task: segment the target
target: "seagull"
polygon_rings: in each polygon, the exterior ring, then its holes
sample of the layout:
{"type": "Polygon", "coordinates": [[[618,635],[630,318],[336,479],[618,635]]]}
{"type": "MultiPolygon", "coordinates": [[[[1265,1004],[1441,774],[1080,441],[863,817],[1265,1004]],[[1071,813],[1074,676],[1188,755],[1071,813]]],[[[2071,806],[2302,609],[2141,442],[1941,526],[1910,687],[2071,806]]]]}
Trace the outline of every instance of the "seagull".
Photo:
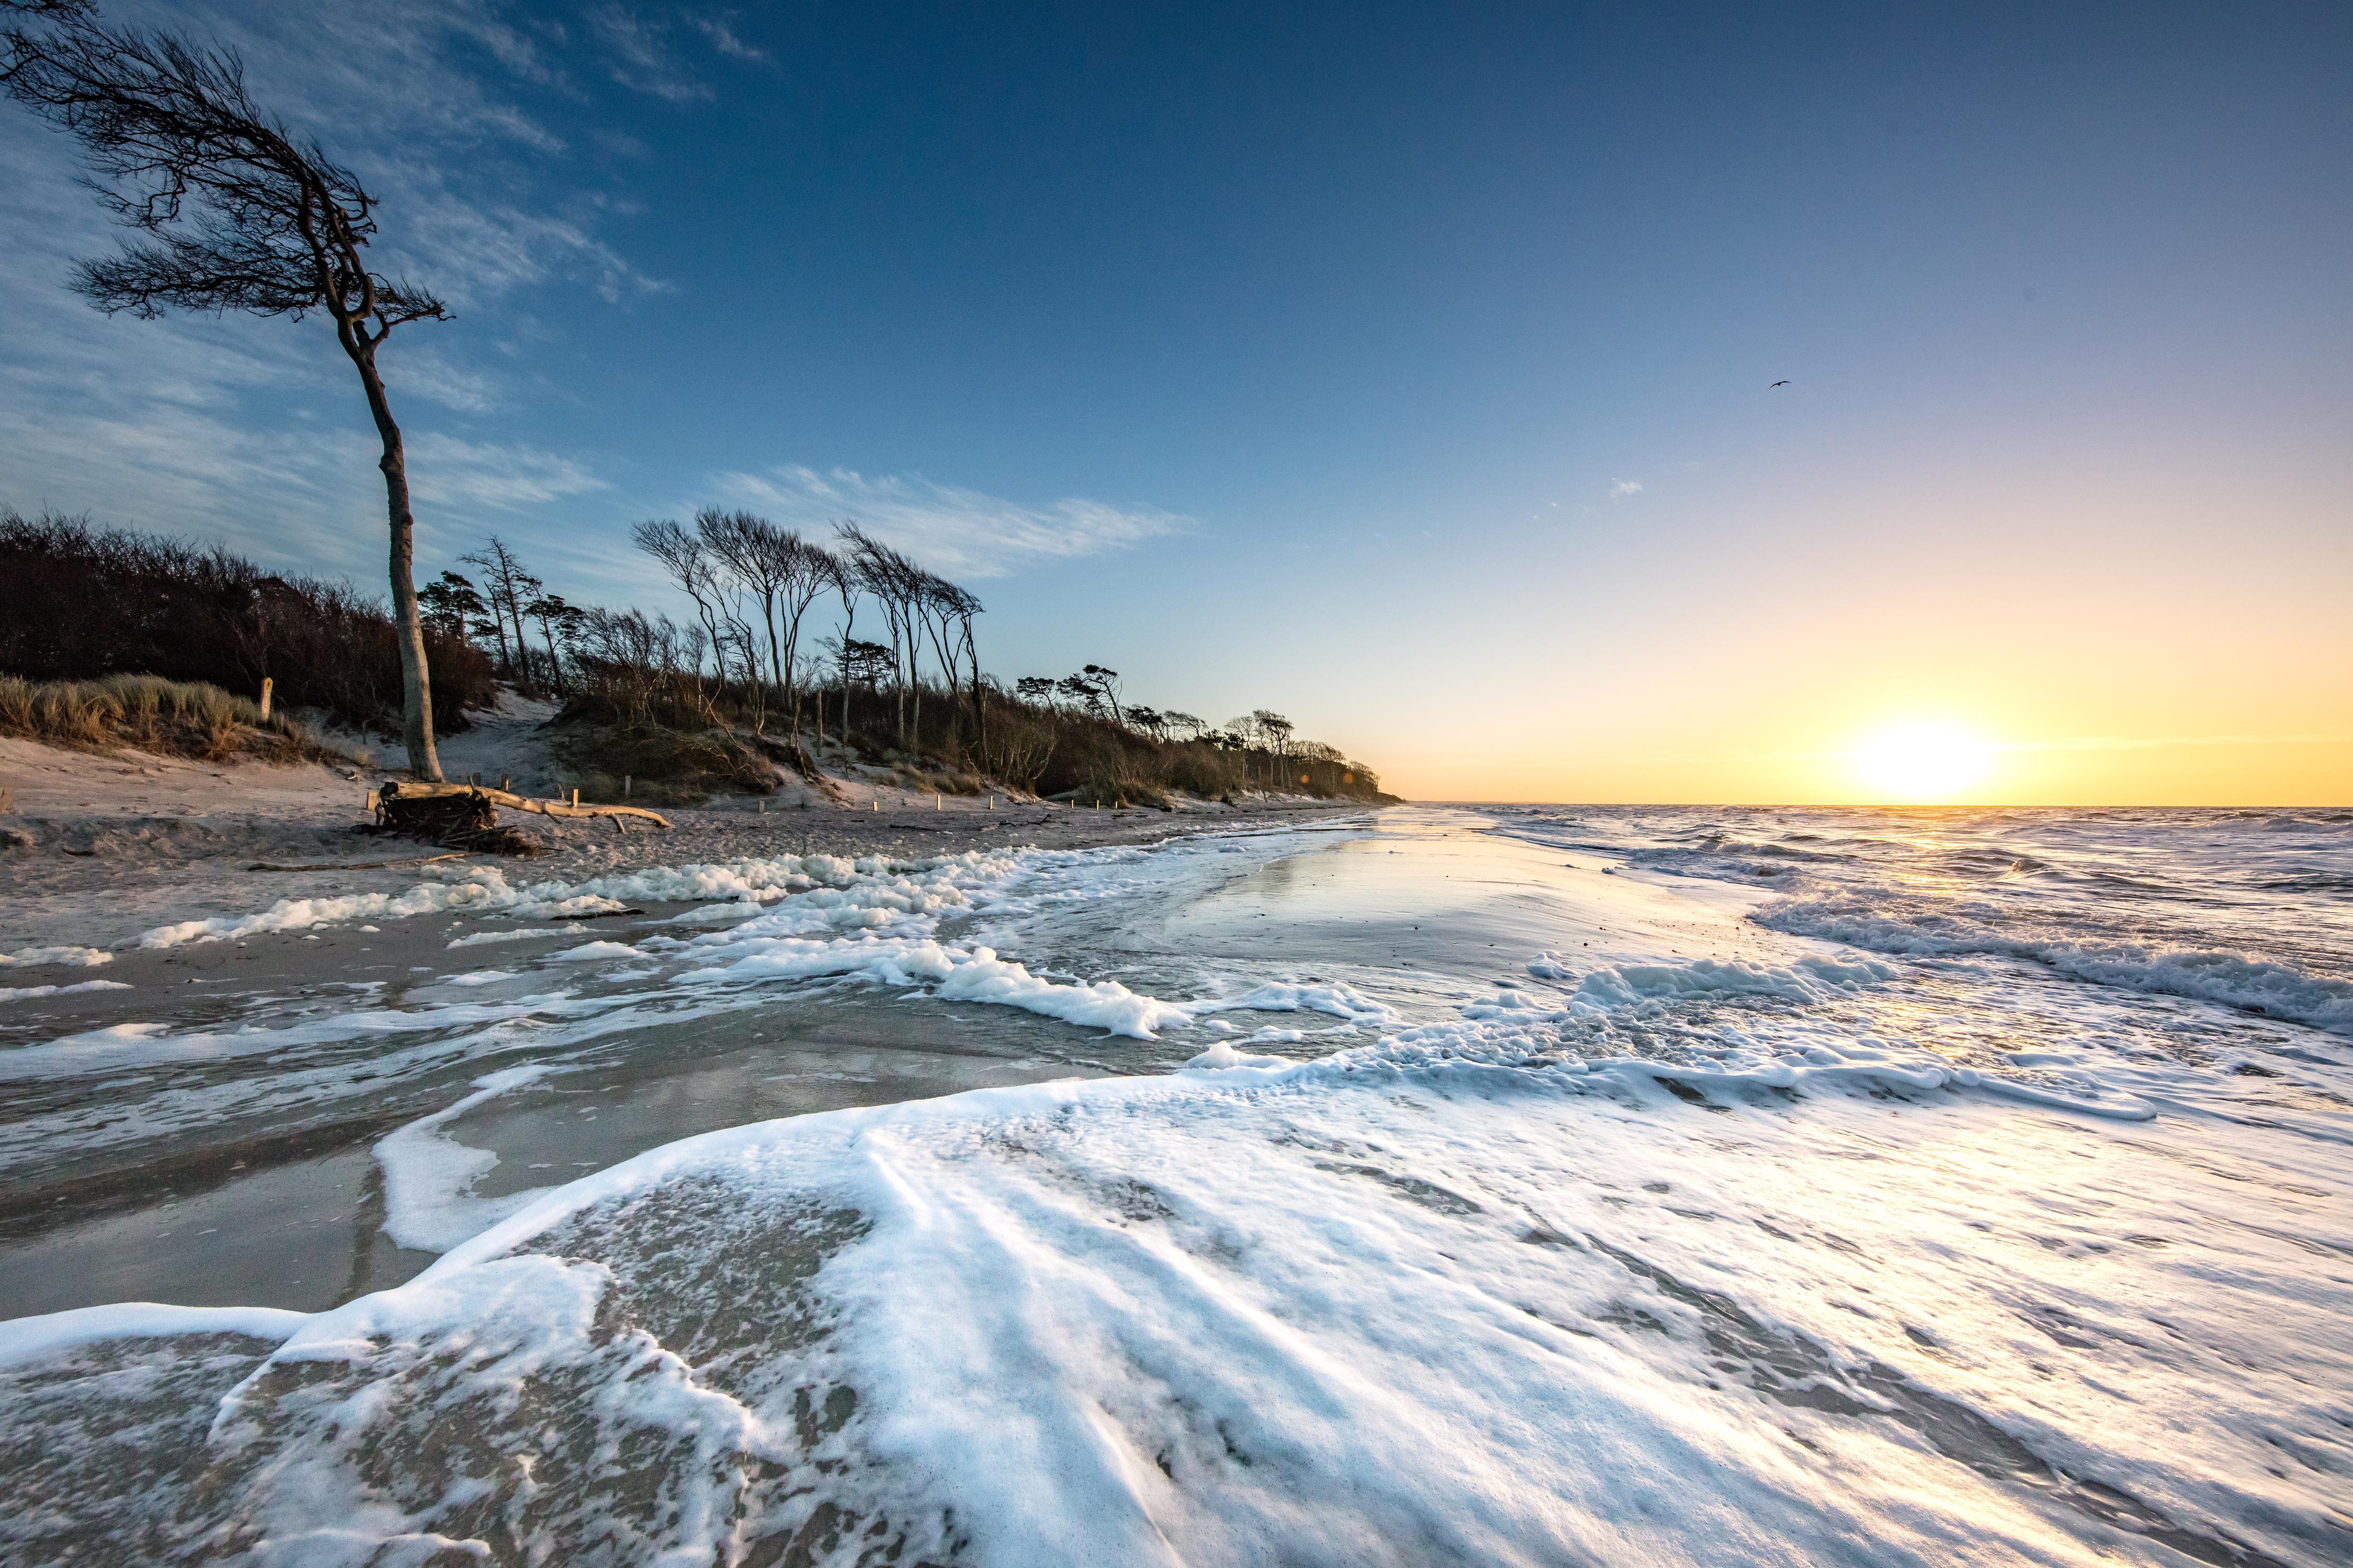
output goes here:
{"type": "Polygon", "coordinates": [[[1780,380],[1773,383],[1768,386],[1768,390],[1789,384],[1788,380],[1780,380]]]}

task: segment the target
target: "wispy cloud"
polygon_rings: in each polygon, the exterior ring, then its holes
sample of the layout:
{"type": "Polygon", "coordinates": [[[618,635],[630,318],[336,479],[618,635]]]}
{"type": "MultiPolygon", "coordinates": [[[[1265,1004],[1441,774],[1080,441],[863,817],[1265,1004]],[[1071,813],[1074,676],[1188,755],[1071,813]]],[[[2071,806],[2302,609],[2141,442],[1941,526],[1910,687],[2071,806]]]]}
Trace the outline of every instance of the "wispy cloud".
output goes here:
{"type": "Polygon", "coordinates": [[[504,510],[543,503],[609,488],[607,484],[577,461],[522,445],[470,442],[440,434],[427,434],[410,445],[409,473],[414,492],[420,500],[448,504],[469,504],[504,510]]]}
{"type": "Polygon", "coordinates": [[[749,62],[765,62],[769,58],[766,52],[744,41],[732,28],[732,14],[729,17],[709,16],[693,16],[689,18],[691,25],[704,35],[720,53],[749,62]]]}
{"type": "Polygon", "coordinates": [[[976,578],[1001,575],[1030,561],[1082,556],[1125,547],[1182,529],[1190,520],[1147,507],[1123,507],[1075,497],[1035,507],[915,477],[865,475],[839,468],[822,472],[803,465],[754,473],[736,472],[720,476],[717,488],[727,500],[771,513],[776,520],[806,529],[820,528],[839,521],[855,521],[937,570],[976,578]]]}
{"type": "Polygon", "coordinates": [[[1611,499],[1620,499],[1642,492],[1645,487],[1641,481],[1628,479],[1614,479],[1609,492],[1611,499]]]}
{"type": "Polygon", "coordinates": [[[669,24],[646,17],[620,4],[606,4],[590,12],[589,20],[607,51],[607,68],[615,80],[630,89],[676,103],[713,98],[712,87],[697,78],[668,45],[669,24]]]}

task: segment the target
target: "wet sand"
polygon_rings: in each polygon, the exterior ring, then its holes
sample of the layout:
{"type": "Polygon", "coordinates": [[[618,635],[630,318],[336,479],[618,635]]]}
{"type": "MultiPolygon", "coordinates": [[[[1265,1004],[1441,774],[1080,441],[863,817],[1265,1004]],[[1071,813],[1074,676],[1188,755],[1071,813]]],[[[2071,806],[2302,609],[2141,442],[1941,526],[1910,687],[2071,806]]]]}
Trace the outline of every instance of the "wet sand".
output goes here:
{"type": "MultiPolygon", "coordinates": [[[[1054,1078],[1152,1069],[1190,1052],[1098,1037],[1010,1010],[905,1000],[867,990],[691,999],[594,966],[546,963],[550,952],[596,939],[628,942],[696,905],[649,903],[624,918],[534,922],[450,912],[149,949],[135,935],[161,920],[249,911],[281,898],[405,889],[421,879],[415,867],[273,875],[243,871],[248,855],[304,849],[350,859],[401,853],[405,841],[324,833],[292,808],[200,839],[142,837],[137,816],[81,825],[85,838],[113,833],[126,854],[0,851],[0,948],[83,942],[115,950],[102,967],[9,970],[12,985],[105,979],[121,988],[0,1001],[0,1319],[129,1299],[317,1310],[411,1277],[435,1256],[389,1237],[380,1139],[465,1098],[486,1071],[540,1063],[547,1076],[463,1113],[441,1129],[454,1143],[499,1157],[470,1192],[485,1201],[561,1182],[690,1134],[748,1121],[1054,1078]],[[65,1042],[94,1062],[71,1072],[8,1071],[14,1050],[65,1042]],[[139,1124],[161,1089],[215,1106],[199,1123],[139,1124]],[[159,1060],[137,1055],[144,1029],[194,1045],[159,1060]],[[336,1037],[336,1025],[360,1014],[388,1019],[385,1031],[336,1037]],[[539,1018],[562,1020],[570,1036],[543,1047],[526,1027],[539,1018]],[[506,1020],[477,1027],[465,1010],[503,1005],[506,1020]],[[530,934],[485,945],[451,945],[484,931],[530,934]]],[[[553,852],[533,860],[493,860],[515,881],[573,880],[614,870],[804,853],[914,858],[992,845],[1065,847],[1159,840],[1187,830],[1297,824],[1341,814],[1327,805],[1182,814],[1032,806],[991,811],[761,811],[738,802],[672,813],[676,832],[540,831],[553,852]]]]}

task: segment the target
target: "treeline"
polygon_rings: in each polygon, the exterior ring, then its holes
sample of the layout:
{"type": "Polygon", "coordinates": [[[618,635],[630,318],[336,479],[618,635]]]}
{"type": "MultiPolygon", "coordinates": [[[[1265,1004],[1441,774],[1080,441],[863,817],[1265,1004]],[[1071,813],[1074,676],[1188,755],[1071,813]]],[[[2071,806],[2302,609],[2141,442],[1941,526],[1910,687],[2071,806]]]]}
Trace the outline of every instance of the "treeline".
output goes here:
{"type": "MultiPolygon", "coordinates": [[[[248,699],[270,678],[277,705],[319,710],[351,727],[397,731],[404,694],[394,624],[384,605],[341,582],[272,574],[225,549],[129,531],[93,528],[86,519],[0,509],[0,672],[33,681],[88,681],[123,673],[210,684],[248,699]]],[[[495,696],[493,664],[467,637],[432,627],[427,637],[427,658],[442,729],[464,728],[463,710],[487,706],[495,696]]]]}
{"type": "Polygon", "coordinates": [[[1159,804],[1171,790],[1214,797],[1254,791],[1375,798],[1377,776],[1331,746],[1298,738],[1291,721],[1263,709],[1216,727],[1188,714],[1126,701],[1116,671],[1092,663],[1071,676],[1002,682],[981,669],[975,632],[980,599],[849,522],[823,542],[746,511],[710,508],[687,523],[654,519],[634,528],[633,542],[686,596],[692,618],[565,603],[497,536],[459,560],[476,574],[445,572],[419,593],[429,624],[444,637],[470,637],[521,690],[558,700],[574,759],[603,755],[607,775],[739,786],[755,780],[771,756],[815,778],[832,762],[878,763],[920,776],[921,788],[980,790],[987,780],[1087,801],[1159,804]]]}

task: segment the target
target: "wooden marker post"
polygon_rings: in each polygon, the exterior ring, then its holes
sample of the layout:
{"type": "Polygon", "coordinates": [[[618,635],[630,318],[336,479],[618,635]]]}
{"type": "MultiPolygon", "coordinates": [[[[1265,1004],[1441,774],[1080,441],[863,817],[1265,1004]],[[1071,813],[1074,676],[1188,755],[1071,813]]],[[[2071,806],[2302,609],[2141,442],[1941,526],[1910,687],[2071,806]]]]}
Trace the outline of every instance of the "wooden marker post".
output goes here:
{"type": "Polygon", "coordinates": [[[265,677],[261,682],[259,708],[260,720],[265,725],[269,722],[271,715],[274,681],[272,678],[265,677]]]}

